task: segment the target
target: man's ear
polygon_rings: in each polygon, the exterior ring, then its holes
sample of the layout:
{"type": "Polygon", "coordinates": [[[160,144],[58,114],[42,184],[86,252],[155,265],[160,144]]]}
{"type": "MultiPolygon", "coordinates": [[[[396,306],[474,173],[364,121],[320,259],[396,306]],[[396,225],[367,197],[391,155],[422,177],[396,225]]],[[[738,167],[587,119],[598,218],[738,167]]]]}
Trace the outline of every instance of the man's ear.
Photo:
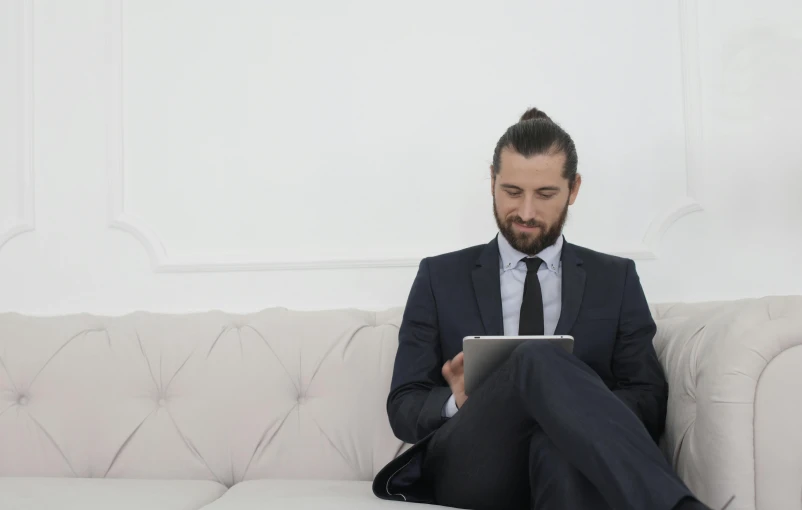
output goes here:
{"type": "Polygon", "coordinates": [[[494,189],[495,185],[496,174],[492,165],[490,167],[491,187],[491,197],[494,193],[494,189]]]}
{"type": "Polygon", "coordinates": [[[569,205],[573,205],[577,197],[579,190],[581,186],[582,179],[580,174],[576,174],[573,184],[570,189],[569,200],[569,205]]]}

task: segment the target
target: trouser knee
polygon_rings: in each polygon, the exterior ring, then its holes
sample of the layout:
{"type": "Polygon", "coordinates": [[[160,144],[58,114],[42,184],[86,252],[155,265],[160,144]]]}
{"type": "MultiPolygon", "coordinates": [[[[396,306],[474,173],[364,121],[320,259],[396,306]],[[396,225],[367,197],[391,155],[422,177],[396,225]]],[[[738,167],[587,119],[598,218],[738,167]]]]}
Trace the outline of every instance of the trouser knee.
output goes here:
{"type": "Polygon", "coordinates": [[[511,356],[513,360],[529,364],[534,363],[548,363],[559,357],[560,353],[557,346],[550,342],[544,341],[530,340],[523,343],[516,347],[511,356]]]}

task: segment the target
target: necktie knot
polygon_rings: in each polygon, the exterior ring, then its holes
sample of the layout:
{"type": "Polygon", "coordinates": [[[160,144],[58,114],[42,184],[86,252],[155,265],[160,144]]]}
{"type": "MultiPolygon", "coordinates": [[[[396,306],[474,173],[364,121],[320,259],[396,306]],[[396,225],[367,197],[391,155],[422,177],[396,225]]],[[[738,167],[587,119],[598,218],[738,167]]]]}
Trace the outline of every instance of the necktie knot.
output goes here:
{"type": "Polygon", "coordinates": [[[536,257],[528,257],[524,259],[526,264],[528,272],[537,272],[539,269],[543,262],[540,258],[536,257]]]}

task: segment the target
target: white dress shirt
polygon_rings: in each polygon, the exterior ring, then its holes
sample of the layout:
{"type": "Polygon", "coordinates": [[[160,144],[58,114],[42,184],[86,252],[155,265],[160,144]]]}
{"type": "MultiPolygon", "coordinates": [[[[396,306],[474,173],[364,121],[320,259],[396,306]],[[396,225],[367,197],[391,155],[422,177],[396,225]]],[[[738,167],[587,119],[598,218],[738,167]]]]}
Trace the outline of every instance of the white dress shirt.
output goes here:
{"type": "MultiPolygon", "coordinates": [[[[504,336],[518,336],[520,312],[527,269],[524,259],[528,256],[512,247],[505,237],[499,233],[498,238],[500,269],[500,283],[504,336]]],[[[538,278],[541,288],[544,310],[544,335],[553,335],[561,312],[562,285],[561,270],[561,255],[564,239],[561,235],[556,242],[535,255],[543,261],[538,271],[538,278]]],[[[453,394],[444,406],[443,415],[450,418],[458,411],[453,394]]]]}

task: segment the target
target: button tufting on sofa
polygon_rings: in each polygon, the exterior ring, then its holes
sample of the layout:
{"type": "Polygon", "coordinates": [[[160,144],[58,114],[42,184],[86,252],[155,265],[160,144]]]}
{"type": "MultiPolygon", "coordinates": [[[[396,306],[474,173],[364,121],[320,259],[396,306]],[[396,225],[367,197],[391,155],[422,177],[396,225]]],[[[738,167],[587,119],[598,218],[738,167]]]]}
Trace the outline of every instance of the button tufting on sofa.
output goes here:
{"type": "MultiPolygon", "coordinates": [[[[141,313],[119,317],[68,316],[44,318],[0,313],[0,508],[47,508],[51,499],[75,500],[76,490],[91,498],[128,499],[130,494],[150,496],[174,489],[199,499],[181,508],[200,508],[232,486],[231,492],[208,508],[254,507],[252,497],[263,508],[319,508],[330,494],[345,507],[385,507],[370,493],[370,482],[381,467],[406,447],[390,430],[386,409],[403,308],[375,313],[358,310],[306,312],[269,309],[243,317],[219,312],[183,315],[141,313]],[[107,327],[102,334],[90,327],[107,327]],[[31,406],[34,391],[38,402],[31,406]]],[[[735,493],[742,509],[767,510],[798,507],[802,417],[794,398],[802,392],[802,298],[774,297],[730,303],[658,306],[656,349],[670,386],[665,435],[662,439],[664,452],[687,483],[702,499],[718,509],[735,493]]],[[[136,508],[156,508],[151,503],[136,508]]]]}

